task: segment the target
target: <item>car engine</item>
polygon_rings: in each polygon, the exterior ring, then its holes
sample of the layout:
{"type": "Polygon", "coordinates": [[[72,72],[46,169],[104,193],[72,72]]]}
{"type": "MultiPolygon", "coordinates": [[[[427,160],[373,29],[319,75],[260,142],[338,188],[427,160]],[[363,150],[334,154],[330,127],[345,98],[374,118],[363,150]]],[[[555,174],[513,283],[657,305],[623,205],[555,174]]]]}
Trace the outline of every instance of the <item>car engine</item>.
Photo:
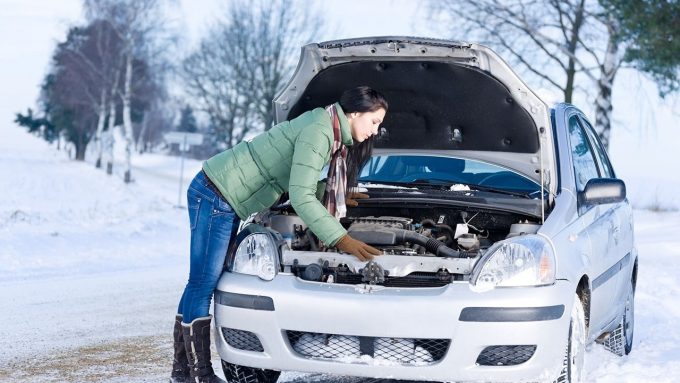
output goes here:
{"type": "Polygon", "coordinates": [[[427,211],[408,216],[359,215],[342,218],[341,222],[352,237],[379,249],[383,252],[379,262],[375,260],[364,264],[338,256],[339,252],[334,247],[324,246],[306,226],[303,220],[289,209],[264,211],[254,221],[279,233],[287,244],[289,251],[284,252],[283,268],[304,280],[317,282],[410,287],[437,287],[459,280],[468,280],[475,263],[480,259],[485,250],[498,240],[527,232],[536,232],[540,226],[512,215],[483,212],[459,211],[454,213],[438,211],[439,215],[427,215],[427,211]],[[451,225],[444,221],[451,216],[458,217],[451,225]]]}

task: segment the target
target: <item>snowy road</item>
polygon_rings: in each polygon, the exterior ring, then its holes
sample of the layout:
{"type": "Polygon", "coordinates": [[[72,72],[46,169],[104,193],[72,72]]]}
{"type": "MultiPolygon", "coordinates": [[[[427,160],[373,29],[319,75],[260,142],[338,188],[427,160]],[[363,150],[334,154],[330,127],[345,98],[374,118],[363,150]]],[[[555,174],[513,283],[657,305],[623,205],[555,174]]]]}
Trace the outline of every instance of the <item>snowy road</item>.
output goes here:
{"type": "MultiPolygon", "coordinates": [[[[176,303],[186,278],[188,237],[184,210],[173,208],[177,201],[177,179],[166,174],[177,174],[177,159],[160,156],[145,156],[136,161],[136,183],[124,186],[117,177],[108,177],[88,164],[71,162],[42,142],[13,127],[4,130],[0,142],[0,299],[5,316],[0,331],[0,382],[162,382],[166,379],[171,363],[171,328],[176,303]]],[[[634,350],[628,357],[618,358],[593,345],[587,355],[585,382],[680,382],[680,249],[680,212],[636,211],[636,235],[640,255],[634,350]]],[[[315,374],[284,373],[280,382],[368,383],[379,380],[338,377],[315,374]]],[[[190,161],[186,175],[192,174],[198,163],[190,161]]],[[[219,359],[212,364],[219,370],[219,359]]]]}

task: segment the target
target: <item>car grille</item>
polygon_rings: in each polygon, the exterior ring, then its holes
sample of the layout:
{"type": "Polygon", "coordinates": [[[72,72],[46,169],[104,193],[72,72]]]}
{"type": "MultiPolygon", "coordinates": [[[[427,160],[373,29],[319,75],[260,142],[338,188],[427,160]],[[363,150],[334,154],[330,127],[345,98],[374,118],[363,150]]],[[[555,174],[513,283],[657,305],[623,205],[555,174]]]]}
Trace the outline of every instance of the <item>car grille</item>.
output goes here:
{"type": "Polygon", "coordinates": [[[262,345],[258,337],[254,333],[247,331],[228,328],[222,327],[222,331],[224,338],[229,345],[234,348],[241,350],[263,352],[264,350],[262,345]]]}
{"type": "Polygon", "coordinates": [[[337,361],[348,363],[366,363],[365,356],[371,357],[377,360],[386,361],[399,365],[412,366],[428,365],[439,361],[445,356],[451,341],[447,339],[419,339],[376,337],[365,337],[331,334],[326,334],[292,331],[286,331],[290,343],[296,353],[306,358],[337,361]]]}
{"type": "MultiPolygon", "coordinates": [[[[412,287],[416,288],[433,287],[440,287],[445,286],[451,283],[451,278],[447,278],[445,279],[438,277],[436,273],[424,272],[414,272],[406,276],[400,277],[387,277],[383,283],[379,283],[378,285],[389,287],[412,287]]],[[[346,284],[362,284],[362,276],[358,274],[338,274],[335,283],[346,284]]]]}
{"type": "Polygon", "coordinates": [[[486,347],[479,355],[476,362],[478,365],[489,366],[510,366],[522,364],[532,357],[536,349],[536,345],[501,345],[486,347]]]}

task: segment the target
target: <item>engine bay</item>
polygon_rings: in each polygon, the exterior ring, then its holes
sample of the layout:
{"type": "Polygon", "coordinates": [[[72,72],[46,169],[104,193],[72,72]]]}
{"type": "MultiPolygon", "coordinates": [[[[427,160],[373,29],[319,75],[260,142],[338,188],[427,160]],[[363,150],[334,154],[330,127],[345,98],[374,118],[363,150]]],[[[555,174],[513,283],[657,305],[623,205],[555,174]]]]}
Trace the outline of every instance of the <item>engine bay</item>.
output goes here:
{"type": "Polygon", "coordinates": [[[468,280],[474,266],[488,248],[496,242],[513,236],[537,232],[540,226],[529,217],[514,213],[477,209],[443,208],[439,206],[402,206],[398,208],[360,207],[351,209],[351,215],[340,220],[350,236],[382,251],[382,255],[366,263],[321,243],[290,206],[274,209],[259,214],[254,221],[281,234],[287,248],[283,252],[282,269],[304,280],[313,282],[379,285],[389,287],[439,287],[455,281],[468,280]],[[400,215],[386,215],[387,212],[400,215]]]}

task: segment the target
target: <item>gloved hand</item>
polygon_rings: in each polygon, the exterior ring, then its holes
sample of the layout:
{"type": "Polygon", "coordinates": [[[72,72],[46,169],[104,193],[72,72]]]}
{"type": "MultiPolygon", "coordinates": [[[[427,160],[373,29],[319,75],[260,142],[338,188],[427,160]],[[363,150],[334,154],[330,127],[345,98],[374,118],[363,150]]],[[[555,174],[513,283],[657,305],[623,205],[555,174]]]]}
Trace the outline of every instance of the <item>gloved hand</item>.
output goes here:
{"type": "Polygon", "coordinates": [[[355,200],[360,199],[368,199],[369,195],[363,193],[355,192],[351,192],[346,196],[345,201],[345,205],[348,207],[354,207],[358,206],[358,202],[355,200]]]}
{"type": "Polygon", "coordinates": [[[344,252],[352,254],[362,261],[367,261],[372,259],[376,255],[381,255],[381,251],[361,241],[354,239],[347,234],[340,239],[335,245],[336,248],[344,252]]]}

